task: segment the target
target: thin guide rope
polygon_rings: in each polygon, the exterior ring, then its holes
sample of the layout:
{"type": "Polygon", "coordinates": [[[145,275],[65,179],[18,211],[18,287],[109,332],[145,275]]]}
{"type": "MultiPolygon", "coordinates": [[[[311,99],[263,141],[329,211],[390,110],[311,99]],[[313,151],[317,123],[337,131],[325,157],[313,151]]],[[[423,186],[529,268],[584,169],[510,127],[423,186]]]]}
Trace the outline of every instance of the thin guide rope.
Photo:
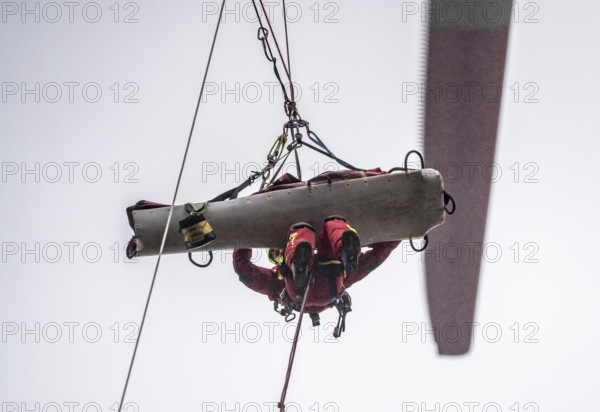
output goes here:
{"type": "Polygon", "coordinates": [[[282,54],[276,37],[270,21],[268,17],[268,14],[266,10],[264,5],[263,0],[259,0],[262,10],[266,17],[266,20],[273,38],[280,58],[285,71],[288,78],[291,82],[290,73],[287,66],[282,54]]]}
{"type": "Polygon", "coordinates": [[[290,52],[288,34],[288,24],[287,17],[286,4],[285,0],[282,0],[283,6],[283,13],[285,32],[286,47],[287,59],[288,73],[289,77],[290,85],[291,98],[292,102],[295,102],[295,96],[294,87],[292,81],[292,71],[290,57],[290,52]]]}
{"type": "Polygon", "coordinates": [[[205,70],[201,88],[193,119],[177,181],[166,224],[160,248],[149,291],[140,325],[140,329],[138,334],[124,387],[119,405],[118,412],[122,411],[124,401],[130,380],[132,371],[143,329],[152,294],[166,241],[168,230],[172,217],[174,207],[176,200],[182,177],[194,130],[203,94],[208,73],[212,58],[217,36],[221,22],[222,15],[224,8],[225,0],[222,0],[220,12],[205,70]]]}
{"type": "Polygon", "coordinates": [[[303,299],[298,321],[290,354],[288,364],[285,380],[279,404],[278,405],[280,412],[285,412],[285,401],[286,397],[292,370],[295,357],[298,340],[301,329],[303,316],[305,311],[305,307],[310,289],[313,277],[313,273],[311,273],[305,292],[303,299]]]}

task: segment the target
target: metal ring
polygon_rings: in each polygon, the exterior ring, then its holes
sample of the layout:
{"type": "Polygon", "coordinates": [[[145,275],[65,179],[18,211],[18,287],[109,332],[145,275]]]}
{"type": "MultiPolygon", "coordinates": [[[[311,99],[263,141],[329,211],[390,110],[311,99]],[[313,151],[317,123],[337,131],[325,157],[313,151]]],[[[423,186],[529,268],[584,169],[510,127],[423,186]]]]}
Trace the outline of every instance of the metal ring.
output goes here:
{"type": "Polygon", "coordinates": [[[404,166],[405,170],[408,170],[408,159],[412,153],[417,154],[420,160],[421,164],[421,169],[424,169],[425,167],[424,163],[424,159],[420,152],[416,150],[412,150],[408,152],[405,157],[404,166]]]}
{"type": "Polygon", "coordinates": [[[422,248],[418,249],[415,246],[413,242],[412,238],[409,238],[409,241],[412,249],[416,252],[421,252],[425,250],[427,248],[428,244],[428,235],[426,234],[423,238],[425,242],[422,248]]]}
{"type": "Polygon", "coordinates": [[[445,191],[443,191],[444,198],[444,202],[445,204],[444,209],[448,215],[453,215],[456,209],[456,204],[454,199],[450,194],[445,191]],[[452,210],[448,210],[447,205],[448,207],[448,203],[452,203],[452,210]]]}
{"type": "Polygon", "coordinates": [[[205,264],[200,264],[193,260],[191,251],[188,253],[188,257],[191,263],[198,267],[203,268],[207,268],[212,263],[213,259],[213,253],[212,251],[208,251],[209,257],[209,261],[205,264]]]}
{"type": "Polygon", "coordinates": [[[287,324],[288,323],[292,321],[296,318],[296,314],[294,312],[290,312],[289,314],[285,316],[285,320],[287,324]]]}
{"type": "Polygon", "coordinates": [[[268,30],[262,27],[261,26],[258,30],[258,39],[261,41],[263,41],[267,39],[269,34],[268,30]],[[261,33],[262,33],[264,37],[261,37],[261,33]]]}
{"type": "Polygon", "coordinates": [[[133,236],[128,243],[126,249],[126,255],[128,259],[132,259],[136,256],[137,252],[137,247],[136,236],[133,236]]]}

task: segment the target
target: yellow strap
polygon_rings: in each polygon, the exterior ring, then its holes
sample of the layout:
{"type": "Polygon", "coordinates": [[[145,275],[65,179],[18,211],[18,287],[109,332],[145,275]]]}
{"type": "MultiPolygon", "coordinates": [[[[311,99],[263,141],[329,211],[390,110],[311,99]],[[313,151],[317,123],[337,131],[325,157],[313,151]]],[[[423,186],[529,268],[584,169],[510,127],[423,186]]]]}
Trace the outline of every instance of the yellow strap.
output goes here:
{"type": "Polygon", "coordinates": [[[208,207],[209,203],[210,202],[206,201],[203,206],[201,210],[198,211],[198,213],[205,213],[208,207]]]}
{"type": "Polygon", "coordinates": [[[202,214],[207,210],[209,202],[207,201],[208,202],[204,202],[202,209],[200,209],[200,210],[196,208],[195,204],[191,203],[188,203],[189,206],[192,210],[191,214],[193,215],[202,214]]]}
{"type": "Polygon", "coordinates": [[[342,262],[338,260],[329,260],[331,261],[326,261],[318,262],[318,265],[321,266],[336,264],[342,264],[342,262]]]}

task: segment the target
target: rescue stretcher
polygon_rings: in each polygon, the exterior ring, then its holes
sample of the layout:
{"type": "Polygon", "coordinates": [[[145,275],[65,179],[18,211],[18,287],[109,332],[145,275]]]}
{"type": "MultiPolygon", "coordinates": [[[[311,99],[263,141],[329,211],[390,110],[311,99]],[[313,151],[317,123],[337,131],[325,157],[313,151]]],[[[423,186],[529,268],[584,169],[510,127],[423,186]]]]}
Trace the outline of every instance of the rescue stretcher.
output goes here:
{"type": "MultiPolygon", "coordinates": [[[[313,226],[318,232],[327,216],[334,215],[344,216],[358,232],[363,246],[379,242],[415,239],[425,237],[429,231],[444,222],[447,200],[441,175],[435,169],[422,169],[395,172],[338,181],[322,179],[312,182],[302,182],[301,186],[265,192],[231,200],[194,204],[199,209],[204,209],[203,214],[216,235],[216,240],[199,249],[203,251],[248,248],[285,248],[287,230],[293,223],[306,222],[313,226]]],[[[134,234],[128,246],[128,256],[158,256],[168,218],[170,206],[143,201],[126,209],[134,234]]],[[[165,242],[163,254],[189,253],[179,229],[179,222],[190,215],[184,204],[174,207],[165,242]]]]}

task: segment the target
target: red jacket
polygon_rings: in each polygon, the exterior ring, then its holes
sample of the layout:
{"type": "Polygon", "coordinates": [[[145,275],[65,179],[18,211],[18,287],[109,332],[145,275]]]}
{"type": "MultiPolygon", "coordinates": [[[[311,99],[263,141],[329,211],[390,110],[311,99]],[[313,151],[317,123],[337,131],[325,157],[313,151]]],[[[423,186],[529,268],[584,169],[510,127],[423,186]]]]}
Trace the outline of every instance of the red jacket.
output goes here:
{"type": "MultiPolygon", "coordinates": [[[[306,313],[318,313],[330,307],[331,303],[337,298],[344,288],[348,288],[365,277],[382,264],[399,244],[399,241],[374,243],[371,250],[361,253],[359,260],[359,268],[357,272],[344,278],[344,273],[341,264],[333,264],[323,265],[315,261],[313,279],[314,283],[311,285],[306,304],[306,313]]],[[[239,275],[240,281],[252,290],[268,296],[269,300],[274,301],[278,298],[285,287],[289,296],[293,301],[298,293],[292,280],[287,266],[283,264],[270,269],[257,266],[251,262],[252,253],[251,249],[240,249],[233,252],[233,263],[235,272],[239,275]]]]}

